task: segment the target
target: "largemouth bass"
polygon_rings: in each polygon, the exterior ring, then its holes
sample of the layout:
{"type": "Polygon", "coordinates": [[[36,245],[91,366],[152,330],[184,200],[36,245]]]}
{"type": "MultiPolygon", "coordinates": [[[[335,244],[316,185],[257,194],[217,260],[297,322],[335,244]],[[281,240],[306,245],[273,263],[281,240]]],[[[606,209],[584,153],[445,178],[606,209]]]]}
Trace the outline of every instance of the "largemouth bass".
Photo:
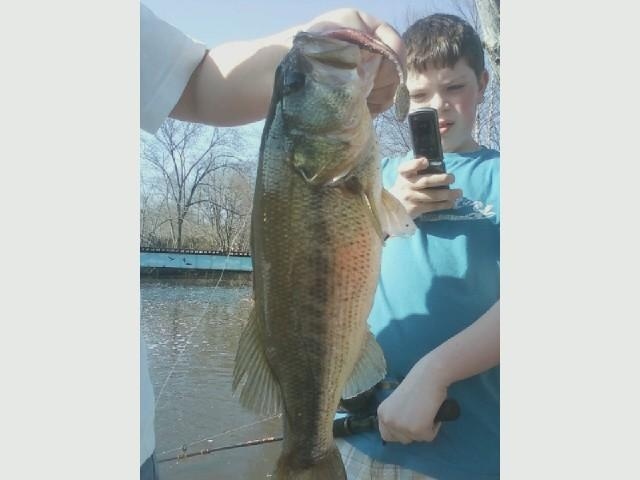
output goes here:
{"type": "Polygon", "coordinates": [[[372,387],[385,376],[386,366],[382,350],[368,330],[366,323],[379,277],[381,248],[386,235],[409,235],[416,227],[400,203],[382,188],[377,143],[367,101],[381,56],[365,62],[358,45],[391,58],[392,51],[358,32],[343,30],[326,34],[298,33],[291,49],[277,69],[271,105],[262,136],[252,215],[251,244],[254,278],[254,308],[240,338],[236,359],[233,387],[243,405],[263,414],[283,413],[284,443],[275,471],[276,479],[311,479],[334,480],[346,479],[344,466],[332,434],[332,422],[341,397],[349,398],[372,387]]]}

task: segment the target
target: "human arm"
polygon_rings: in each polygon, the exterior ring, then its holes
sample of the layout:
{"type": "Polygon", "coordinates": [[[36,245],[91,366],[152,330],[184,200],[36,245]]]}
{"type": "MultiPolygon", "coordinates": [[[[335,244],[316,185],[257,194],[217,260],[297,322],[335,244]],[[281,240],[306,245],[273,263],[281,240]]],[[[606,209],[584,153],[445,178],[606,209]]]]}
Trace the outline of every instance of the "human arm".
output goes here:
{"type": "Polygon", "coordinates": [[[462,191],[458,189],[440,188],[432,188],[437,186],[450,185],[456,179],[450,174],[427,174],[418,172],[427,168],[428,160],[423,156],[403,163],[399,166],[396,181],[389,190],[403,205],[411,217],[415,218],[424,213],[453,208],[456,199],[462,196],[462,191]]]}
{"type": "MultiPolygon", "coordinates": [[[[403,63],[405,57],[404,46],[399,35],[392,27],[363,12],[352,9],[339,9],[321,15],[308,22],[270,36],[250,41],[232,42],[223,44],[209,50],[192,75],[180,99],[169,115],[175,119],[221,126],[233,126],[260,120],[266,116],[272,93],[275,70],[292,45],[293,38],[297,32],[304,30],[319,31],[339,27],[347,27],[365,31],[376,36],[398,53],[403,63]]],[[[394,65],[389,61],[384,59],[377,74],[372,91],[368,98],[370,110],[375,114],[382,112],[390,106],[399,81],[394,65]]],[[[365,56],[373,54],[362,51],[365,56]]]]}
{"type": "Polygon", "coordinates": [[[490,309],[471,325],[430,352],[419,360],[392,394],[379,405],[378,410],[379,430],[384,441],[394,441],[406,444],[415,441],[433,441],[440,427],[439,423],[434,425],[433,420],[441,404],[447,397],[447,389],[453,383],[483,372],[499,364],[499,349],[500,306],[498,301],[490,309]]]}

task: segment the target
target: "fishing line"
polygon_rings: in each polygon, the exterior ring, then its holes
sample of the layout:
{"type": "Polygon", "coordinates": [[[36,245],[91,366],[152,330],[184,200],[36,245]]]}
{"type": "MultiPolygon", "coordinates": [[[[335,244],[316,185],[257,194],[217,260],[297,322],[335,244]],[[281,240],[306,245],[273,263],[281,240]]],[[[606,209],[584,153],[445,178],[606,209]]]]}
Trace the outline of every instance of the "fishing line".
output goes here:
{"type": "MultiPolygon", "coordinates": [[[[184,343],[184,347],[178,351],[175,359],[155,399],[155,404],[156,410],[160,404],[160,401],[165,390],[176,369],[177,365],[181,362],[194,334],[201,330],[204,318],[210,310],[213,304],[213,298],[227,269],[231,255],[230,249],[225,257],[225,261],[207,302],[202,314],[198,316],[194,315],[187,315],[190,317],[197,318],[195,325],[188,334],[184,343]]],[[[264,422],[277,417],[277,416],[262,419],[249,425],[243,425],[215,435],[210,438],[215,438],[250,426],[264,422]]],[[[250,217],[250,211],[242,221],[241,227],[237,230],[230,243],[232,245],[235,243],[240,235],[244,230],[250,217]]],[[[185,451],[185,445],[166,452],[164,453],[181,450],[185,451]]],[[[201,442],[207,438],[205,438],[189,444],[189,446],[201,442]]]]}
{"type": "MultiPolygon", "coordinates": [[[[179,351],[173,364],[159,392],[156,397],[155,404],[156,408],[157,408],[163,393],[178,363],[182,358],[185,351],[186,351],[192,336],[197,331],[199,331],[202,321],[211,308],[213,295],[218,287],[225,272],[228,264],[229,259],[232,255],[230,250],[225,258],[225,262],[215,285],[211,292],[211,294],[203,313],[197,321],[195,326],[188,335],[185,342],[184,347],[181,351],[179,351]]],[[[245,228],[247,220],[251,215],[246,215],[241,228],[238,230],[230,243],[233,244],[237,239],[239,235],[245,228]]]]}

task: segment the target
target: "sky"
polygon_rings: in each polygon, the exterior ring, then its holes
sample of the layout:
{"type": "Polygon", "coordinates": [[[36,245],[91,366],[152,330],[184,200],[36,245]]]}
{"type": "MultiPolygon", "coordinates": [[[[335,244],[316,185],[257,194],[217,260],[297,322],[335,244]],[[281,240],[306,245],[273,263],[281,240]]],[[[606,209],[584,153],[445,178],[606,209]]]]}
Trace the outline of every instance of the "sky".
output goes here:
{"type": "Polygon", "coordinates": [[[237,40],[246,40],[268,35],[312,19],[316,16],[334,9],[346,7],[358,8],[392,25],[401,32],[408,26],[407,15],[415,19],[430,13],[441,12],[460,14],[460,8],[468,8],[473,4],[472,0],[453,1],[449,0],[325,0],[191,0],[146,0],[142,2],[151,9],[156,15],[177,27],[188,35],[212,47],[220,43],[237,40]]]}
{"type": "MultiPolygon", "coordinates": [[[[423,16],[437,12],[452,13],[460,15],[473,9],[473,0],[434,0],[430,1],[420,0],[235,0],[143,0],[144,4],[163,20],[175,26],[189,36],[204,43],[209,47],[230,41],[254,39],[281,31],[310,20],[319,15],[338,8],[350,7],[359,9],[389,23],[401,33],[414,21],[423,16]]],[[[247,142],[248,151],[258,151],[264,120],[241,127],[237,127],[247,142]]]]}

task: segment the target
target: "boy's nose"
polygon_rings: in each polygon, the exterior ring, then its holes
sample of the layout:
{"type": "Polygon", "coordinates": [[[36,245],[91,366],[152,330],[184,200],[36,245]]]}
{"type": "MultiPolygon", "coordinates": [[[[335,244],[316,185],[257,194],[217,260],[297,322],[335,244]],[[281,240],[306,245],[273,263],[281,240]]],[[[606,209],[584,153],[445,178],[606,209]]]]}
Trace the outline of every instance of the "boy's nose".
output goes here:
{"type": "Polygon", "coordinates": [[[435,94],[431,99],[429,103],[430,103],[430,107],[435,109],[440,112],[441,111],[449,107],[448,102],[439,95],[435,94]]]}

